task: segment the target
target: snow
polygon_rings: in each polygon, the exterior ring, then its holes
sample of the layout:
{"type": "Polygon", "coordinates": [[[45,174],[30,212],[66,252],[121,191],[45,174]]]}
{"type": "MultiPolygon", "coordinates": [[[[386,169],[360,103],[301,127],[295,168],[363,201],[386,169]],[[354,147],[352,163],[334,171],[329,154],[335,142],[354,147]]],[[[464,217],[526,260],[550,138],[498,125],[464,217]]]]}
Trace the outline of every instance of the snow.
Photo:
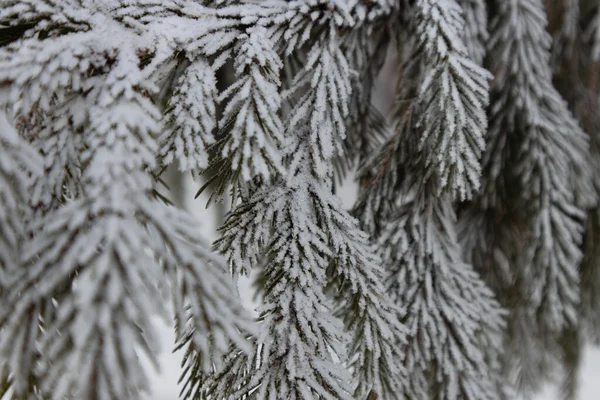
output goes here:
{"type": "MultiPolygon", "coordinates": [[[[307,33],[318,23],[323,28],[291,88],[300,98],[290,112],[291,145],[276,143],[284,125],[274,117],[279,109],[278,72],[282,66],[273,43],[264,40],[262,28],[246,30],[226,7],[217,11],[190,5],[161,27],[152,14],[168,11],[149,1],[148,15],[124,15],[128,28],[96,11],[83,8],[72,12],[73,33],[48,41],[47,48],[31,38],[23,42],[21,59],[3,51],[0,73],[12,88],[12,102],[21,113],[35,107],[48,114],[47,132],[62,131],[71,119],[81,133],[82,143],[69,143],[61,136],[39,144],[51,156],[56,146],[69,150],[58,158],[63,167],[70,165],[71,152],[82,156],[81,194],[71,191],[76,200],[49,212],[44,235],[34,235],[35,257],[24,261],[34,263],[7,293],[6,300],[23,299],[8,316],[1,345],[4,357],[10,357],[17,387],[23,386],[33,359],[35,336],[24,336],[18,329],[21,321],[36,328],[38,298],[55,296],[57,285],[75,274],[73,296],[59,299],[56,318],[48,319],[48,334],[38,340],[46,357],[40,370],[52,368],[42,385],[57,386],[57,398],[73,390],[76,397],[84,397],[97,388],[105,391],[112,380],[116,397],[127,398],[146,385],[145,371],[137,367],[136,356],[151,348],[154,321],[143,318],[163,307],[162,271],[166,271],[175,296],[174,313],[180,332],[174,342],[188,338],[200,353],[225,353],[229,338],[242,348],[253,324],[234,300],[235,289],[221,274],[227,263],[209,250],[195,222],[178,210],[147,201],[151,179],[140,171],[154,165],[163,105],[148,99],[160,91],[153,78],[169,69],[160,67],[172,51],[185,51],[191,66],[182,80],[171,120],[185,128],[162,148],[168,162],[185,153],[183,169],[206,166],[204,155],[214,126],[216,87],[208,57],[228,45],[237,43],[217,57],[216,66],[235,53],[238,87],[228,98],[220,128],[229,129],[220,153],[226,161],[224,182],[239,184],[259,177],[274,183],[258,189],[266,196],[253,203],[237,205],[241,216],[250,209],[259,223],[274,222],[272,232],[249,229],[260,234],[250,238],[239,226],[235,238],[251,249],[247,258],[243,247],[228,252],[233,269],[242,272],[262,248],[268,247],[263,323],[255,347],[268,353],[244,389],[259,384],[262,394],[309,397],[311,390],[327,398],[327,385],[337,397],[350,398],[344,353],[329,347],[344,337],[342,318],[350,328],[358,383],[381,388],[383,379],[368,365],[385,364],[397,348],[387,336],[403,329],[390,329],[394,306],[372,295],[382,292],[377,258],[356,222],[329,192],[333,157],[342,153],[352,76],[338,37],[345,23],[353,24],[350,5],[340,0],[314,1],[304,8],[312,18],[294,18],[288,11],[303,2],[276,2],[273,8],[251,8],[245,20],[268,24],[270,20],[287,21],[273,36],[285,38],[290,49],[308,38],[307,33]],[[341,305],[335,318],[325,292],[325,264],[340,281],[341,305]],[[52,107],[53,101],[78,103],[72,119],[52,107]],[[288,175],[276,170],[282,153],[274,147],[283,147],[292,160],[288,175]],[[79,335],[66,357],[52,358],[63,351],[71,335],[79,335]],[[138,55],[154,54],[148,65],[140,65],[138,55]],[[352,325],[366,323],[365,340],[352,325]],[[62,373],[81,366],[80,377],[62,373]],[[197,118],[206,119],[209,126],[198,125],[197,118]],[[280,194],[280,202],[265,202],[280,194]],[[84,89],[71,97],[73,88],[84,89]]],[[[449,196],[435,202],[432,190],[421,197],[414,185],[405,190],[407,198],[382,238],[392,242],[395,253],[384,254],[385,262],[401,264],[393,288],[408,301],[409,360],[417,378],[410,382],[425,394],[429,388],[417,380],[435,362],[443,397],[482,399],[495,376],[487,377],[482,340],[495,349],[500,339],[476,335],[484,325],[500,331],[499,307],[477,275],[460,259],[449,196]],[[423,330],[423,347],[416,338],[423,330]],[[417,213],[406,204],[422,207],[417,213]]],[[[479,185],[486,118],[488,73],[467,59],[468,48],[459,37],[463,23],[457,0],[417,0],[417,33],[430,67],[421,81],[418,108],[424,141],[413,151],[425,155],[416,161],[457,198],[466,199],[479,185]]],[[[558,95],[548,94],[547,108],[535,107],[550,84],[549,68],[514,100],[523,105],[530,135],[523,142],[525,161],[516,172],[533,189],[526,199],[534,203],[540,250],[548,250],[553,242],[581,240],[576,224],[563,224],[562,214],[576,219],[557,204],[573,202],[565,172],[586,144],[582,141],[560,149],[540,132],[553,132],[552,113],[565,107],[558,95]],[[550,161],[554,175],[539,167],[550,161]]],[[[561,274],[559,260],[580,257],[574,245],[572,255],[560,248],[551,260],[533,258],[534,264],[553,267],[542,271],[537,301],[577,300],[575,290],[563,289],[556,282],[574,280],[576,270],[561,274]]],[[[573,305],[569,311],[550,307],[551,321],[576,314],[573,305]]],[[[546,62],[545,41],[540,38],[537,54],[546,62]]],[[[144,365],[157,364],[149,350],[144,365]]],[[[390,375],[398,378],[403,367],[394,366],[390,375]]],[[[203,358],[205,371],[213,360],[203,358]]],[[[54,180],[67,176],[53,173],[54,180]]]]}

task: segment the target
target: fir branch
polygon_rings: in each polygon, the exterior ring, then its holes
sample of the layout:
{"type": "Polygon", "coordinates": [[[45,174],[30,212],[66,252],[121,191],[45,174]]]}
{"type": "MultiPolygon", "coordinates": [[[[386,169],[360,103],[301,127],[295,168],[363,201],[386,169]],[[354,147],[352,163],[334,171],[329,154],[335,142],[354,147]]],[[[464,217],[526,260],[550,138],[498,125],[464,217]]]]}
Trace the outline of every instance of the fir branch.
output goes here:
{"type": "Polygon", "coordinates": [[[216,82],[213,70],[205,59],[199,58],[186,68],[179,80],[174,93],[170,98],[164,117],[166,124],[171,129],[165,129],[160,137],[162,162],[165,166],[177,160],[180,171],[201,170],[208,166],[207,147],[215,142],[213,131],[216,125],[216,110],[215,101],[217,94],[216,82]]]}
{"type": "Polygon", "coordinates": [[[416,23],[415,32],[417,43],[416,57],[421,57],[426,67],[419,95],[420,107],[421,147],[420,151],[426,151],[426,168],[439,176],[440,182],[439,190],[448,190],[454,198],[461,200],[469,199],[479,189],[481,169],[480,159],[485,147],[484,137],[487,127],[485,108],[488,103],[488,80],[492,76],[468,58],[467,49],[458,34],[464,24],[459,4],[454,0],[436,1],[422,0],[417,2],[415,16],[416,23]]]}
{"type": "Polygon", "coordinates": [[[337,314],[344,322],[347,330],[352,336],[349,347],[349,366],[353,372],[355,385],[354,398],[364,398],[393,399],[402,391],[406,374],[403,363],[404,355],[399,351],[405,343],[406,328],[398,321],[404,311],[387,297],[382,282],[384,275],[380,259],[376,256],[374,248],[368,241],[368,236],[358,229],[356,221],[342,209],[339,199],[331,194],[324,192],[317,186],[312,189],[316,213],[328,237],[329,242],[336,255],[329,266],[330,286],[338,305],[337,314]]]}
{"type": "Polygon", "coordinates": [[[417,191],[416,197],[400,206],[381,235],[381,256],[385,261],[390,276],[388,289],[399,302],[406,305],[406,313],[402,321],[409,329],[408,344],[405,348],[408,373],[411,378],[405,388],[405,395],[410,398],[463,399],[500,399],[496,386],[493,365],[487,358],[497,356],[500,350],[503,325],[503,313],[493,294],[470,266],[462,261],[454,228],[454,214],[448,199],[429,200],[420,196],[417,191]],[[488,347],[481,347],[484,342],[488,347]]]}
{"type": "Polygon", "coordinates": [[[235,52],[236,62],[235,66],[237,81],[219,95],[219,102],[226,103],[219,124],[219,136],[223,138],[214,146],[217,155],[219,187],[232,187],[234,197],[248,192],[247,186],[251,180],[268,181],[274,176],[282,173],[282,147],[284,146],[283,125],[278,115],[281,101],[278,89],[280,85],[279,74],[283,64],[274,50],[267,30],[258,27],[250,29],[240,39],[235,52]]]}
{"type": "Polygon", "coordinates": [[[481,66],[486,53],[486,45],[489,36],[487,31],[488,19],[487,6],[485,0],[460,0],[459,3],[463,11],[463,15],[465,26],[464,41],[471,59],[481,66]]]}
{"type": "MultiPolygon", "coordinates": [[[[495,62],[494,70],[498,70],[491,113],[490,137],[498,136],[497,132],[502,132],[511,149],[512,176],[520,182],[522,205],[534,244],[528,248],[525,264],[531,266],[520,271],[528,283],[532,302],[540,313],[541,322],[554,331],[576,321],[576,305],[579,301],[577,267],[582,255],[578,247],[581,242],[584,216],[581,210],[573,203],[574,197],[571,170],[586,157],[588,140],[568,110],[564,101],[551,85],[550,54],[550,36],[544,32],[545,19],[541,3],[536,0],[508,1],[499,6],[498,13],[494,21],[490,43],[495,62]],[[513,36],[506,36],[507,30],[514,29],[514,23],[522,24],[524,28],[518,40],[513,36]],[[527,46],[527,53],[520,50],[522,46],[527,46]],[[516,58],[509,58],[508,54],[518,54],[516,58]],[[550,176],[547,172],[549,167],[554,171],[550,176]]],[[[492,167],[496,174],[503,170],[500,164],[492,167]]]]}

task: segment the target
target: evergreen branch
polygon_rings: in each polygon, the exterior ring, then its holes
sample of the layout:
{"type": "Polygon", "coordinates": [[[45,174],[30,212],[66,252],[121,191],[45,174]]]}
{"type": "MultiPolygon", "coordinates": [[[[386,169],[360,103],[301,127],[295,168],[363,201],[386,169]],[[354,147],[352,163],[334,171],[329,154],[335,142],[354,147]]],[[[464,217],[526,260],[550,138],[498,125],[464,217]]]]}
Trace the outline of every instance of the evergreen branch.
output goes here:
{"type": "Polygon", "coordinates": [[[485,108],[488,103],[488,81],[492,76],[468,58],[467,49],[459,35],[464,23],[458,3],[454,0],[436,2],[428,0],[417,1],[415,18],[417,22],[415,32],[417,39],[416,56],[422,58],[426,67],[419,94],[420,108],[419,126],[422,130],[420,151],[425,153],[427,169],[434,171],[440,177],[439,190],[447,189],[454,198],[461,200],[469,199],[479,189],[481,170],[480,159],[485,146],[484,138],[487,127],[485,108]]]}

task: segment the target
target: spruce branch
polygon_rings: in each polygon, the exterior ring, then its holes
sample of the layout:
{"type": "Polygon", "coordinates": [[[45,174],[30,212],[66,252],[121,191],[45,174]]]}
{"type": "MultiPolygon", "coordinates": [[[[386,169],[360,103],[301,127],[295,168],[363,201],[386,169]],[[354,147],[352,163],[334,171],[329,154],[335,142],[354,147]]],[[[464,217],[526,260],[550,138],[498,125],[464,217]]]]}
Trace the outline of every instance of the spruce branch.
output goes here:
{"type": "Polygon", "coordinates": [[[469,59],[466,47],[459,34],[464,23],[460,6],[455,0],[436,1],[422,0],[417,2],[415,14],[416,57],[422,57],[425,70],[419,93],[420,111],[421,145],[420,152],[431,151],[425,154],[427,169],[439,175],[440,181],[439,190],[448,190],[455,199],[463,200],[471,198],[474,192],[479,189],[481,170],[480,158],[485,148],[485,132],[487,128],[485,109],[488,103],[488,80],[492,77],[489,73],[469,59]]]}

